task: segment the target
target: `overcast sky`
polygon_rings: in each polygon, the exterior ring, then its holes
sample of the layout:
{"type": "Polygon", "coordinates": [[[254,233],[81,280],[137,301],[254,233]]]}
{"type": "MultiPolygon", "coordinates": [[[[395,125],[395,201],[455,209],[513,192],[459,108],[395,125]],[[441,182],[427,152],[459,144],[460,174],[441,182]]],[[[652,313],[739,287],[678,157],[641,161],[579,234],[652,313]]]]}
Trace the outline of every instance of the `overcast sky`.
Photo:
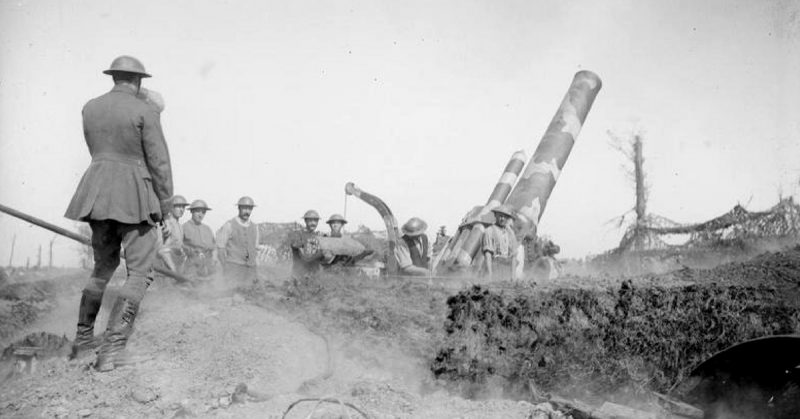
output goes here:
{"type": "MultiPolygon", "coordinates": [[[[176,191],[190,199],[204,198],[213,209],[206,219],[214,230],[235,214],[235,201],[244,194],[256,199],[255,221],[294,222],[310,207],[326,216],[344,210],[344,184],[349,181],[385,200],[401,223],[413,215],[427,219],[432,229],[445,224],[451,233],[468,208],[485,202],[512,152],[523,149],[531,156],[574,75],[583,68],[597,73],[604,83],[544,213],[539,230],[561,245],[562,256],[578,257],[615,248],[623,232],[607,222],[633,208],[633,189],[624,176],[624,158],[609,145],[609,129],[622,135],[641,130],[651,191],[648,210],[679,222],[698,222],[722,214],[739,202],[754,211],[770,207],[781,195],[798,197],[800,158],[800,1],[373,1],[0,1],[0,202],[74,230],[77,226],[62,215],[90,159],[82,134],[80,110],[86,101],[109,90],[113,82],[101,73],[117,55],[130,54],[141,59],[152,76],[144,85],[163,94],[167,104],[161,119],[172,157],[176,191]]],[[[0,214],[0,264],[7,264],[13,234],[17,235],[14,264],[23,265],[54,235],[0,214]]],[[[347,205],[348,227],[384,228],[376,210],[351,197],[347,205]]],[[[57,239],[55,265],[77,265],[77,253],[68,239],[57,239]]]]}

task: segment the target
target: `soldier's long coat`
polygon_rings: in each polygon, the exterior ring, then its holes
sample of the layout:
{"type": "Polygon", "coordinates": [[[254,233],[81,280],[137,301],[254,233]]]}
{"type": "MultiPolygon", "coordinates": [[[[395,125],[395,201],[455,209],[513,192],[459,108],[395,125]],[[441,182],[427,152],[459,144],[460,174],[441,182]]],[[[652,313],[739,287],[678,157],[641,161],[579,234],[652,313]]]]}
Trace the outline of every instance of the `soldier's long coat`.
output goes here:
{"type": "Polygon", "coordinates": [[[169,209],[169,200],[173,193],[173,187],[169,154],[164,138],[157,109],[138,98],[133,90],[123,85],[117,85],[110,92],[89,101],[82,110],[85,139],[93,160],[81,180],[65,214],[67,218],[80,221],[109,219],[128,224],[151,223],[161,217],[162,209],[169,209]]]}

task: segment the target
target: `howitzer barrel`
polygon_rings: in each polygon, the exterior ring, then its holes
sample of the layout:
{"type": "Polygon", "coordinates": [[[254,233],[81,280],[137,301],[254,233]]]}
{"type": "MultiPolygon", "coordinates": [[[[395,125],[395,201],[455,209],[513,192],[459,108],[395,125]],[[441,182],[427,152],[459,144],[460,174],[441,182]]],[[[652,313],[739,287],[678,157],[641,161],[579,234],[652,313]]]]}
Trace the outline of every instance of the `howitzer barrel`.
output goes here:
{"type": "Polygon", "coordinates": [[[563,100],[522,175],[505,202],[518,212],[515,227],[519,240],[534,234],[551,193],[575,142],[590,109],[602,85],[600,78],[594,73],[587,71],[579,71],[575,76],[563,100]]]}
{"type": "Polygon", "coordinates": [[[519,175],[524,167],[526,159],[526,153],[521,150],[514,153],[509,161],[481,213],[482,214],[487,214],[493,209],[503,204],[509,195],[519,175]]]}
{"type": "Polygon", "coordinates": [[[466,234],[466,237],[459,248],[455,248],[451,255],[451,260],[455,260],[458,265],[463,267],[467,267],[471,265],[473,259],[480,248],[481,242],[485,227],[482,223],[486,223],[488,214],[495,208],[503,204],[509,195],[518,177],[525,165],[526,154],[521,150],[514,153],[505,168],[495,187],[486,203],[477,215],[471,220],[467,221],[473,225],[464,228],[461,234],[466,234]]]}
{"type": "Polygon", "coordinates": [[[472,207],[462,219],[459,225],[459,229],[456,236],[452,242],[451,240],[451,247],[445,251],[447,253],[443,259],[443,265],[447,267],[452,267],[456,260],[464,243],[468,238],[472,227],[476,219],[479,219],[483,206],[478,206],[472,207]]]}
{"type": "Polygon", "coordinates": [[[396,219],[386,203],[376,196],[363,191],[357,187],[352,182],[348,182],[345,186],[345,190],[346,194],[355,196],[359,198],[369,205],[375,208],[381,216],[387,229],[387,237],[389,248],[389,254],[386,261],[386,267],[387,273],[391,275],[396,274],[398,269],[397,262],[394,255],[400,236],[396,219]]]}
{"type": "Polygon", "coordinates": [[[446,266],[451,265],[455,259],[457,253],[469,235],[470,230],[470,226],[463,226],[458,229],[455,235],[449,240],[448,244],[435,259],[431,269],[432,273],[435,274],[439,264],[446,266]]]}
{"type": "Polygon", "coordinates": [[[467,238],[456,256],[456,261],[459,266],[466,267],[470,266],[474,257],[480,248],[483,235],[486,229],[485,225],[480,223],[474,223],[467,238]]]}
{"type": "MultiPolygon", "coordinates": [[[[91,240],[90,238],[63,228],[53,224],[1,204],[0,205],[0,211],[28,222],[76,241],[84,245],[91,245],[91,240]]],[[[159,273],[177,280],[180,282],[189,282],[189,279],[182,275],[170,270],[157,267],[153,267],[154,270],[159,273]]]]}

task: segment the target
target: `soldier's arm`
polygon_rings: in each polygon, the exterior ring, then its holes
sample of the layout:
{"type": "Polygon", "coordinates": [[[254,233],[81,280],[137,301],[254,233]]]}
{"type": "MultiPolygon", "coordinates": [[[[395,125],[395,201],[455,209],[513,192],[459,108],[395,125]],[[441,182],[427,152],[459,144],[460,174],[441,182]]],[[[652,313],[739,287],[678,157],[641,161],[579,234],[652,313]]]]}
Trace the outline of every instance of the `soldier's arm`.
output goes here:
{"type": "Polygon", "coordinates": [[[145,160],[152,179],[152,183],[154,191],[160,202],[162,216],[165,216],[169,211],[171,207],[171,198],[173,194],[173,182],[170,158],[169,153],[162,129],[159,114],[152,108],[148,106],[146,111],[143,116],[142,137],[142,142],[145,160]]]}
{"type": "Polygon", "coordinates": [[[486,274],[491,277],[492,275],[493,263],[493,257],[495,250],[495,245],[492,239],[491,234],[488,228],[483,234],[481,241],[481,250],[484,254],[485,270],[486,274]]]}
{"type": "Polygon", "coordinates": [[[217,254],[220,262],[223,263],[225,262],[227,254],[225,249],[231,233],[232,227],[230,221],[223,224],[217,232],[216,237],[217,254]]]}
{"type": "Polygon", "coordinates": [[[86,105],[84,105],[84,107],[81,112],[83,128],[84,136],[85,141],[90,153],[90,155],[92,151],[89,143],[89,139],[88,128],[86,124],[85,111],[87,110],[85,109],[86,105]]]}
{"type": "Polygon", "coordinates": [[[490,250],[485,250],[484,253],[484,259],[485,263],[486,273],[488,276],[492,276],[493,264],[493,254],[490,250]]]}
{"type": "Polygon", "coordinates": [[[398,242],[394,249],[394,254],[393,256],[397,262],[398,266],[401,270],[406,271],[408,267],[413,266],[409,250],[403,241],[398,242]]]}
{"type": "Polygon", "coordinates": [[[430,270],[432,266],[433,260],[433,245],[432,245],[429,240],[428,243],[426,255],[428,261],[427,266],[428,270],[430,270]]]}
{"type": "Polygon", "coordinates": [[[516,280],[517,272],[517,266],[518,264],[517,259],[517,255],[513,253],[511,260],[511,265],[510,276],[509,280],[513,282],[514,281],[516,280]]]}
{"type": "Polygon", "coordinates": [[[210,237],[210,244],[206,244],[205,251],[206,255],[210,250],[210,255],[211,259],[214,263],[218,262],[218,258],[219,256],[216,245],[217,241],[213,231],[209,226],[205,226],[210,237]]]}
{"type": "Polygon", "coordinates": [[[511,281],[521,280],[523,277],[523,272],[525,261],[525,246],[520,244],[519,245],[515,238],[510,244],[513,246],[511,256],[512,260],[511,281]]]}
{"type": "Polygon", "coordinates": [[[399,243],[395,248],[395,253],[394,255],[402,272],[409,275],[418,276],[425,276],[429,275],[430,270],[413,265],[409,250],[404,243],[399,243]]]}

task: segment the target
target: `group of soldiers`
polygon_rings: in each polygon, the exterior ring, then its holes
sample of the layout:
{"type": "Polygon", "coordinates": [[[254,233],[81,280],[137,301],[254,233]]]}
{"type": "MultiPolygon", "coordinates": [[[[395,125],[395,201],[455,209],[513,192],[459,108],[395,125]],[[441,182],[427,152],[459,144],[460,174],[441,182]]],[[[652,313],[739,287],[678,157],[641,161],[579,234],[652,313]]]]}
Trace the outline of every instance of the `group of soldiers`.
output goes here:
{"type": "MultiPolygon", "coordinates": [[[[217,271],[217,266],[221,266],[226,280],[236,284],[250,284],[257,281],[257,269],[259,254],[267,249],[262,243],[258,226],[250,220],[255,204],[254,200],[247,196],[240,198],[236,204],[238,211],[237,216],[224,223],[214,234],[209,226],[203,223],[206,212],[212,210],[203,199],[194,200],[190,205],[182,195],[174,195],[171,201],[171,210],[163,222],[167,227],[162,229],[162,241],[159,253],[160,258],[169,269],[190,278],[204,279],[209,277],[217,271]],[[179,223],[188,206],[191,216],[190,221],[179,223]]],[[[298,276],[307,275],[320,270],[322,266],[333,264],[336,255],[313,252],[308,252],[306,244],[311,237],[323,236],[330,237],[343,237],[343,228],[347,221],[341,214],[332,214],[327,222],[331,232],[323,233],[316,231],[320,218],[319,213],[313,209],[307,211],[302,217],[305,223],[305,229],[293,233],[290,241],[293,259],[293,275],[298,276]]]]}
{"type": "MultiPolygon", "coordinates": [[[[76,336],[70,357],[76,358],[98,351],[94,367],[99,371],[108,371],[134,361],[125,349],[142,299],[153,278],[151,273],[159,255],[171,270],[205,277],[219,263],[227,280],[248,283],[256,280],[258,252],[260,248],[258,226],[249,220],[256,203],[249,197],[243,197],[237,202],[238,214],[223,225],[215,234],[202,220],[209,208],[205,201],[198,199],[189,204],[181,195],[174,195],[170,156],[162,131],[160,117],[165,105],[161,96],[142,87],[142,79],[151,77],[137,58],[120,55],[103,74],[111,75],[114,85],[110,91],[87,102],[82,111],[84,137],[92,160],[80,181],[65,214],[66,219],[88,222],[92,232],[91,243],[94,255],[94,268],[81,296],[76,336]],[[106,287],[120,262],[124,250],[126,280],[110,311],[106,332],[99,338],[95,338],[94,327],[106,287]],[[179,224],[187,206],[191,214],[191,220],[179,224]]],[[[403,275],[426,275],[430,273],[431,251],[426,234],[427,224],[416,216],[402,226],[403,235],[394,254],[403,275]]],[[[337,256],[306,251],[309,240],[315,236],[320,217],[316,211],[310,210],[304,214],[305,228],[292,236],[293,275],[305,275],[319,270],[322,264],[331,262],[337,256]]],[[[487,232],[484,242],[488,273],[496,269],[496,262],[513,255],[517,248],[508,222],[514,215],[507,207],[495,209],[498,224],[487,232]]],[[[340,237],[346,220],[342,216],[335,214],[328,219],[331,237],[340,237]]]]}
{"type": "Polygon", "coordinates": [[[175,195],[171,200],[171,208],[169,214],[163,219],[162,240],[158,254],[170,270],[194,278],[207,278],[216,271],[216,266],[222,266],[225,277],[236,283],[251,283],[257,280],[257,259],[259,250],[263,247],[260,243],[258,226],[249,219],[256,204],[253,199],[247,196],[240,198],[237,203],[238,212],[237,216],[225,222],[215,235],[209,226],[203,223],[206,212],[211,210],[203,199],[198,199],[189,204],[183,196],[175,195]],[[184,215],[187,205],[191,215],[191,219],[180,225],[180,218],[184,215]]]}
{"type": "MultiPolygon", "coordinates": [[[[503,205],[494,209],[496,223],[488,228],[483,235],[481,250],[484,256],[484,264],[478,269],[481,274],[494,278],[512,279],[511,275],[516,266],[517,242],[510,223],[515,217],[514,212],[507,206],[503,205]]],[[[442,239],[440,244],[431,246],[426,234],[427,228],[427,222],[417,217],[412,217],[401,228],[402,236],[394,251],[394,257],[397,263],[400,275],[415,276],[432,276],[433,260],[433,247],[439,247],[438,251],[443,251],[447,244],[442,232],[437,237],[437,241],[442,239]]]]}
{"type": "MultiPolygon", "coordinates": [[[[169,236],[164,238],[159,254],[166,265],[171,270],[191,278],[206,278],[215,273],[217,266],[222,266],[224,278],[237,284],[248,284],[257,281],[258,254],[266,249],[261,243],[259,229],[250,219],[255,204],[252,198],[245,196],[237,201],[238,215],[224,223],[215,235],[209,226],[203,223],[206,212],[211,210],[203,199],[194,200],[191,204],[181,195],[175,195],[172,199],[172,209],[163,222],[168,225],[169,236]],[[179,221],[188,207],[192,217],[182,225],[179,221]]],[[[290,233],[289,242],[292,258],[292,276],[296,278],[314,274],[328,267],[336,265],[340,259],[334,254],[309,245],[317,236],[343,238],[343,229],[347,221],[341,214],[332,214],[326,222],[330,229],[326,234],[317,230],[321,216],[316,210],[311,209],[303,213],[304,229],[290,233]]],[[[484,256],[484,264],[480,270],[488,276],[508,278],[515,269],[517,244],[511,225],[515,214],[506,205],[494,209],[496,223],[488,228],[483,236],[481,250],[484,256]]],[[[418,276],[431,276],[432,248],[427,236],[427,223],[419,217],[412,217],[401,228],[402,236],[393,253],[401,275],[418,276]]]]}

